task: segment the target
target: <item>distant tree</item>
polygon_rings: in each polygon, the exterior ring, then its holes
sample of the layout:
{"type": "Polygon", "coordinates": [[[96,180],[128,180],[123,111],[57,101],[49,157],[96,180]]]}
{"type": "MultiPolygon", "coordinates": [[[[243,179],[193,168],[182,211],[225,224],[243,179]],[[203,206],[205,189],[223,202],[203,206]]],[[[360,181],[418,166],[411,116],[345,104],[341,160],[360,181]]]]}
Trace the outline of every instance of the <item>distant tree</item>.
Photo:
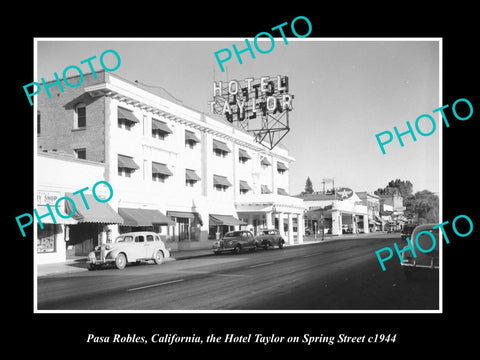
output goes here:
{"type": "Polygon", "coordinates": [[[422,190],[407,198],[404,202],[406,209],[405,214],[406,212],[407,217],[410,217],[420,223],[438,223],[439,219],[439,197],[432,192],[428,190],[422,190]]]}
{"type": "Polygon", "coordinates": [[[308,176],[306,182],[305,186],[305,190],[304,193],[308,194],[312,194],[314,191],[312,182],[308,176]]]}

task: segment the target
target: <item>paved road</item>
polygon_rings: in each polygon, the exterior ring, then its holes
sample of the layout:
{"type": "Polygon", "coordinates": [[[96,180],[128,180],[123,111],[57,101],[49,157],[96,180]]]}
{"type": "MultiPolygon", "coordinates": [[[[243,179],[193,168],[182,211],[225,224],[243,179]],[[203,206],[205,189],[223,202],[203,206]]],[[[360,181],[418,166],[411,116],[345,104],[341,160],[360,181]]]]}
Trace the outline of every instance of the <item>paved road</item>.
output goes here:
{"type": "Polygon", "coordinates": [[[38,309],[43,310],[262,310],[396,310],[438,310],[438,271],[419,274],[411,282],[405,279],[401,266],[393,260],[386,263],[387,271],[382,272],[374,251],[399,241],[398,234],[366,237],[278,249],[262,250],[252,253],[248,252],[237,255],[223,255],[168,262],[161,265],[146,264],[129,266],[124,270],[109,269],[44,277],[38,279],[38,309]]]}

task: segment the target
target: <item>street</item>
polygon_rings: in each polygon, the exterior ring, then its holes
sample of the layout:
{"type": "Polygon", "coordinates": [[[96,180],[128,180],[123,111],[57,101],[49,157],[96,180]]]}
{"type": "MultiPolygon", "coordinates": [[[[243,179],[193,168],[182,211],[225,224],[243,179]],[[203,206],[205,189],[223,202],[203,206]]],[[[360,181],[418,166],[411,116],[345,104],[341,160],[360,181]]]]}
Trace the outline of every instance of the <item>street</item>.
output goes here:
{"type": "Polygon", "coordinates": [[[167,262],[161,265],[147,264],[131,265],[122,270],[112,268],[78,273],[60,274],[38,278],[38,310],[45,310],[439,310],[439,294],[438,271],[426,271],[417,273],[412,280],[406,280],[399,262],[395,258],[386,263],[387,271],[382,271],[375,254],[376,250],[400,241],[399,233],[387,234],[383,233],[356,238],[335,240],[322,243],[242,253],[238,255],[226,254],[167,262]]]}

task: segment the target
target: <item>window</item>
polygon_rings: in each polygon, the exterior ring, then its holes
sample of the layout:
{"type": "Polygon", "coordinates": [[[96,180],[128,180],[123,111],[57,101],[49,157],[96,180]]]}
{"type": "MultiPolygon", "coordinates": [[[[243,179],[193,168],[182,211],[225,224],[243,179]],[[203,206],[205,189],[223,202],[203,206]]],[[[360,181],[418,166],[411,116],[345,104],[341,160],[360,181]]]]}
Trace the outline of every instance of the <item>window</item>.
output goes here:
{"type": "Polygon", "coordinates": [[[81,148],[77,149],[74,149],[75,157],[78,159],[86,159],[86,148],[81,148]]]}
{"type": "Polygon", "coordinates": [[[232,152],[231,151],[226,144],[222,142],[215,139],[213,141],[213,151],[216,156],[222,157],[226,157],[228,153],[232,152]]]}
{"type": "Polygon", "coordinates": [[[232,185],[225,176],[215,175],[214,176],[214,186],[215,190],[224,192],[226,191],[228,187],[232,186],[232,185]]]}
{"type": "Polygon", "coordinates": [[[124,108],[118,107],[117,110],[118,127],[124,129],[128,131],[131,131],[131,129],[135,124],[140,122],[135,116],[132,111],[124,108]]]}
{"type": "Polygon", "coordinates": [[[75,106],[74,113],[74,129],[85,129],[86,127],[86,108],[85,104],[81,103],[80,103],[75,106]]]}
{"type": "Polygon", "coordinates": [[[278,161],[277,164],[277,172],[280,174],[284,174],[287,169],[288,171],[288,169],[285,165],[284,163],[278,161]]]}
{"type": "Polygon", "coordinates": [[[161,182],[165,182],[165,179],[174,174],[168,169],[168,167],[164,164],[160,163],[152,162],[152,181],[161,182]]]}
{"type": "Polygon", "coordinates": [[[152,118],[152,137],[162,140],[164,140],[168,135],[173,133],[171,129],[168,127],[166,123],[159,120],[155,119],[152,118]]]}
{"type": "Polygon", "coordinates": [[[187,148],[193,149],[197,143],[201,142],[200,141],[197,137],[194,132],[186,130],[185,131],[185,144],[187,148]]]}
{"type": "Polygon", "coordinates": [[[185,172],[186,186],[193,187],[196,182],[201,180],[201,178],[197,175],[195,171],[190,169],[185,169],[185,172]]]}
{"type": "Polygon", "coordinates": [[[239,149],[239,162],[241,163],[245,163],[252,158],[250,156],[244,149],[239,149]]]}
{"type": "Polygon", "coordinates": [[[41,117],[40,112],[39,110],[37,113],[37,135],[40,135],[41,130],[39,129],[41,129],[40,125],[41,121],[41,117]]]}
{"type": "Polygon", "coordinates": [[[118,176],[127,177],[131,177],[131,176],[134,171],[133,169],[123,168],[119,168],[118,171],[118,176]]]}
{"type": "Polygon", "coordinates": [[[127,156],[118,154],[118,176],[129,177],[131,177],[131,174],[136,170],[140,168],[135,162],[132,157],[127,156]]]}
{"type": "Polygon", "coordinates": [[[153,235],[148,235],[146,236],[147,242],[151,242],[155,240],[154,239],[153,235]]]}
{"type": "Polygon", "coordinates": [[[135,237],[135,241],[136,243],[143,242],[144,242],[144,236],[137,236],[135,237]]]}
{"type": "Polygon", "coordinates": [[[128,131],[131,131],[131,127],[135,124],[124,119],[118,119],[118,127],[128,131]]]}

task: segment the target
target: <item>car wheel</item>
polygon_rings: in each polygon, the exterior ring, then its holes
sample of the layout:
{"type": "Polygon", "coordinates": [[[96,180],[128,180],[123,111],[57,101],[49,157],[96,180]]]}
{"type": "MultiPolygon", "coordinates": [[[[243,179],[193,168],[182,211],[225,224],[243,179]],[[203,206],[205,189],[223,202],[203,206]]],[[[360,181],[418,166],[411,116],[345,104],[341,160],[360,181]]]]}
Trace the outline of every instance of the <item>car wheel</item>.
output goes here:
{"type": "Polygon", "coordinates": [[[266,241],[263,245],[263,247],[266,251],[268,249],[269,245],[268,241],[267,243],[266,241]]]}
{"type": "Polygon", "coordinates": [[[241,250],[241,246],[240,245],[236,245],[233,250],[233,251],[235,254],[239,254],[241,250]]]}
{"type": "Polygon", "coordinates": [[[120,255],[119,253],[115,259],[115,264],[116,268],[121,270],[125,268],[126,266],[127,260],[126,262],[126,257],[125,255],[121,253],[120,255]]]}
{"type": "Polygon", "coordinates": [[[284,247],[284,241],[282,240],[280,241],[278,247],[279,245],[279,249],[283,249],[284,247]]]}
{"type": "Polygon", "coordinates": [[[90,264],[89,266],[89,270],[92,271],[97,270],[97,265],[94,264],[90,264]]]}
{"type": "Polygon", "coordinates": [[[155,264],[159,265],[160,263],[161,265],[164,259],[164,256],[162,251],[161,250],[157,250],[157,252],[155,254],[154,260],[155,264]]]}

